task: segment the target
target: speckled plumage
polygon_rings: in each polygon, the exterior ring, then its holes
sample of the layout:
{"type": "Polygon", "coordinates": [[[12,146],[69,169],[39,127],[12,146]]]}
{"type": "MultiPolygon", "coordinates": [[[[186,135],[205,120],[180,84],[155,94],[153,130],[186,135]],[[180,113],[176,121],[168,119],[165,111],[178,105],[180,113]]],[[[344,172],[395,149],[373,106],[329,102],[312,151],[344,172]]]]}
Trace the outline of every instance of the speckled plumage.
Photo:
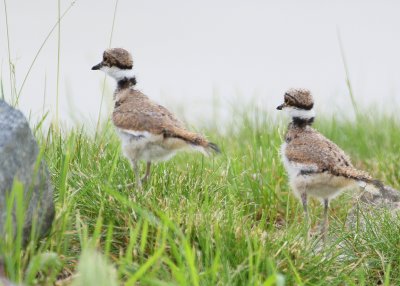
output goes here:
{"type": "Polygon", "coordinates": [[[289,183],[295,195],[301,198],[306,215],[307,217],[307,197],[310,195],[322,200],[325,207],[324,218],[324,222],[322,226],[322,233],[324,237],[327,223],[327,212],[330,199],[338,195],[340,191],[348,187],[355,186],[361,182],[380,188],[380,183],[376,181],[367,173],[357,169],[352,165],[349,157],[338,146],[311,127],[315,115],[313,109],[314,102],[310,91],[303,89],[291,89],[284,94],[284,103],[276,108],[279,110],[286,110],[292,118],[292,122],[289,124],[284,143],[281,148],[281,157],[288,174],[289,179],[289,183]]]}
{"type": "Polygon", "coordinates": [[[133,62],[131,54],[127,51],[121,48],[114,48],[104,51],[103,56],[103,62],[105,66],[112,67],[117,67],[121,69],[132,69],[133,65],[133,62]]]}
{"type": "Polygon", "coordinates": [[[284,104],[287,106],[293,106],[307,110],[313,108],[313,104],[314,104],[312,96],[310,91],[306,89],[296,89],[292,88],[287,91],[284,96],[284,104]]]}
{"type": "MultiPolygon", "coordinates": [[[[185,141],[178,145],[190,144],[197,145],[208,148],[210,143],[202,136],[187,130],[181,122],[170,112],[164,107],[152,101],[145,95],[141,92],[133,88],[125,88],[127,89],[117,90],[115,96],[115,106],[112,117],[113,122],[116,127],[123,130],[142,131],[146,131],[155,135],[162,135],[163,139],[174,138],[185,141]]],[[[167,143],[161,141],[160,144],[167,143]]]]}
{"type": "Polygon", "coordinates": [[[136,84],[136,79],[132,69],[133,65],[133,61],[129,52],[121,48],[107,49],[103,55],[103,61],[91,68],[94,70],[102,70],[117,81],[117,87],[114,94],[115,106],[112,116],[112,120],[120,137],[122,146],[122,150],[124,154],[131,162],[136,175],[138,188],[142,185],[138,179],[138,170],[137,161],[142,160],[147,161],[147,167],[146,174],[142,181],[146,181],[149,176],[151,162],[170,159],[179,150],[190,148],[201,152],[206,155],[212,152],[220,152],[217,145],[208,141],[202,136],[193,132],[188,131],[180,121],[170,112],[164,107],[152,101],[144,94],[135,88],[136,84]]]}
{"type": "Polygon", "coordinates": [[[334,143],[325,137],[309,125],[303,127],[290,123],[285,137],[286,147],[285,151],[283,155],[287,157],[288,161],[308,165],[313,165],[314,167],[311,173],[316,173],[327,172],[336,176],[342,176],[348,178],[358,180],[369,181],[373,179],[369,174],[353,167],[349,158],[342,149],[341,149],[334,143]]]}
{"type": "Polygon", "coordinates": [[[285,138],[285,143],[281,150],[285,168],[288,170],[290,183],[295,193],[301,196],[302,193],[308,193],[322,199],[327,199],[336,195],[342,189],[353,184],[356,181],[363,181],[369,183],[373,181],[372,177],[367,173],[353,167],[349,158],[342,149],[311,127],[314,119],[314,114],[311,110],[314,104],[313,98],[310,91],[306,89],[289,89],[284,96],[284,103],[278,108],[287,109],[293,120],[289,125],[285,138]],[[325,182],[325,186],[321,186],[323,180],[316,177],[324,178],[325,182]],[[318,189],[326,189],[320,193],[318,189]],[[342,177],[342,179],[334,178],[336,177],[342,177]],[[308,178],[308,182],[304,181],[308,178]]]}

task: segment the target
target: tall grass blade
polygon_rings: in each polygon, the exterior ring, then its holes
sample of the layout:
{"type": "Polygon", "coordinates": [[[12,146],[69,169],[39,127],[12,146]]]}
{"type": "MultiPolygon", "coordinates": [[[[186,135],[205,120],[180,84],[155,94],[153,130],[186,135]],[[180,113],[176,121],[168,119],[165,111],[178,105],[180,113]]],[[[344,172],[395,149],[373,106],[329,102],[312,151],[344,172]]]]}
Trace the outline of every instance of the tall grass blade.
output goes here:
{"type": "Polygon", "coordinates": [[[138,280],[144,275],[147,270],[160,260],[161,256],[162,255],[164,251],[166,246],[166,242],[167,228],[163,228],[163,232],[161,244],[154,254],[149,258],[146,261],[127,281],[125,285],[126,286],[131,286],[135,285],[138,280]]]}
{"type": "MultiPolygon", "coordinates": [[[[106,75],[104,75],[102,87],[102,94],[101,99],[98,116],[96,127],[95,137],[97,138],[98,133],[100,125],[100,121],[103,103],[104,101],[105,89],[106,79],[106,75]]],[[[114,32],[115,23],[116,19],[117,9],[119,1],[120,0],[116,0],[114,10],[112,24],[109,41],[109,43],[108,47],[110,48],[112,44],[112,40],[114,32]]]]}
{"type": "Polygon", "coordinates": [[[25,273],[25,278],[24,280],[27,285],[53,285],[56,279],[62,268],[62,262],[57,254],[52,252],[44,253],[35,255],[31,258],[29,264],[25,273]]]}
{"type": "Polygon", "coordinates": [[[102,286],[116,286],[120,285],[117,280],[116,273],[115,269],[110,265],[102,255],[97,252],[92,248],[86,248],[83,252],[80,258],[78,268],[78,273],[72,285],[75,286],[87,286],[91,285],[102,286]]]}
{"type": "Polygon", "coordinates": [[[0,76],[0,87],[1,99],[4,100],[5,100],[4,84],[3,81],[2,76],[0,76]]]}
{"type": "Polygon", "coordinates": [[[6,210],[2,210],[6,212],[4,229],[1,229],[2,237],[0,241],[0,257],[4,258],[7,273],[9,278],[13,281],[22,281],[22,256],[21,252],[23,244],[23,233],[25,218],[25,210],[26,208],[24,200],[24,185],[16,179],[10,192],[6,198],[6,210]]]}
{"type": "Polygon", "coordinates": [[[60,21],[64,18],[74,5],[75,4],[77,0],[74,0],[62,14],[59,20],[56,22],[47,35],[36,53],[30,65],[26,74],[25,75],[20,88],[19,89],[17,96],[17,103],[22,91],[28,77],[33,67],[43,48],[54,31],[58,26],[59,21],[60,21]]]}
{"type": "Polygon", "coordinates": [[[57,65],[56,84],[56,124],[59,124],[59,86],[60,66],[60,61],[61,41],[61,5],[60,0],[58,0],[58,22],[57,47],[57,65]]]}
{"type": "Polygon", "coordinates": [[[47,111],[42,117],[35,127],[34,128],[33,133],[36,134],[38,130],[40,130],[43,124],[49,113],[49,111],[47,111]]]}
{"type": "Polygon", "coordinates": [[[359,112],[357,104],[355,99],[353,90],[351,82],[350,77],[349,71],[346,58],[342,40],[341,37],[340,31],[337,27],[337,36],[340,49],[341,56],[345,71],[346,78],[346,82],[349,92],[349,94],[354,112],[356,116],[357,119],[359,115],[359,112]]]}
{"type": "Polygon", "coordinates": [[[389,286],[391,285],[390,280],[391,265],[392,264],[388,263],[386,269],[385,268],[384,279],[384,286],[389,286]]]}
{"type": "Polygon", "coordinates": [[[15,96],[16,96],[16,91],[15,82],[13,79],[13,74],[15,70],[14,71],[13,65],[11,59],[11,50],[10,46],[11,44],[9,28],[8,16],[7,5],[6,0],[3,0],[4,5],[5,17],[6,32],[7,38],[7,42],[8,62],[9,68],[10,86],[11,104],[14,106],[18,105],[17,104],[15,96]]]}

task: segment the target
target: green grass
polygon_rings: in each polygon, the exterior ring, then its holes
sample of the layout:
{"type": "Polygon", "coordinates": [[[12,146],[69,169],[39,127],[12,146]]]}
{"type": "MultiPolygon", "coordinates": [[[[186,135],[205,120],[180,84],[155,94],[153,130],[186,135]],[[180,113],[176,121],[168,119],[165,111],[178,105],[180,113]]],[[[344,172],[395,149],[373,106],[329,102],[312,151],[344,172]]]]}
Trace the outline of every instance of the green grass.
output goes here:
{"type": "MultiPolygon", "coordinates": [[[[35,132],[51,173],[55,189],[56,217],[49,236],[38,242],[32,241],[23,252],[18,251],[18,240],[8,239],[2,250],[10,256],[6,261],[8,276],[17,281],[23,281],[28,285],[53,285],[54,281],[64,281],[64,285],[349,285],[400,285],[400,221],[386,215],[367,217],[366,229],[347,229],[344,224],[355,193],[350,192],[334,200],[331,206],[329,240],[322,250],[317,236],[305,243],[302,225],[303,217],[301,204],[292,196],[278,152],[286,124],[273,121],[265,114],[251,110],[235,117],[227,126],[226,135],[219,134],[215,129],[203,130],[210,139],[221,146],[223,154],[212,158],[205,158],[198,154],[180,154],[170,161],[156,165],[150,181],[143,191],[121,187],[134,181],[133,173],[129,164],[121,154],[118,139],[110,123],[103,126],[96,139],[78,129],[63,133],[54,128],[45,133],[35,132]]],[[[356,166],[366,170],[394,187],[399,189],[400,149],[400,121],[393,117],[378,115],[373,119],[360,117],[358,122],[339,121],[331,118],[317,120],[316,127],[350,153],[356,166]]],[[[318,225],[323,210],[317,201],[311,201],[311,219],[313,227],[318,225]]]]}
{"type": "MultiPolygon", "coordinates": [[[[96,125],[96,136],[87,134],[84,127],[65,132],[60,131],[57,119],[49,130],[43,130],[42,124],[48,114],[33,128],[50,171],[55,189],[56,217],[49,235],[40,241],[32,239],[26,248],[22,248],[22,223],[25,213],[20,184],[16,183],[9,197],[7,213],[15,206],[18,227],[14,230],[11,226],[11,215],[8,215],[5,238],[0,241],[0,253],[4,258],[7,276],[14,281],[32,285],[193,285],[400,285],[400,221],[384,214],[366,217],[366,228],[347,229],[344,224],[355,193],[348,192],[331,203],[329,240],[323,250],[317,236],[304,242],[303,215],[301,205],[293,196],[287,184],[287,178],[279,157],[279,150],[286,125],[254,109],[247,109],[233,117],[222,135],[215,125],[201,131],[222,148],[223,154],[207,159],[198,154],[180,154],[170,161],[155,166],[150,181],[141,192],[124,186],[135,181],[129,164],[121,154],[118,139],[110,123],[101,126],[99,115],[96,125]]],[[[356,116],[356,122],[326,118],[318,119],[315,127],[350,153],[356,166],[367,170],[377,178],[396,188],[400,188],[400,122],[398,117],[375,114],[373,120],[361,115],[355,103],[343,47],[338,33],[347,82],[356,116]]],[[[13,61],[6,6],[7,1],[3,0],[5,9],[10,92],[4,91],[4,79],[0,76],[1,97],[11,98],[11,103],[17,106],[33,66],[53,32],[57,29],[57,74],[60,70],[61,44],[61,21],[75,4],[73,0],[62,13],[59,0],[57,19],[36,53],[18,89],[16,79],[16,66],[13,61]]],[[[317,226],[323,210],[317,201],[311,201],[311,222],[313,227],[317,226]]],[[[109,41],[111,45],[118,4],[116,0],[109,41]]],[[[58,120],[58,91],[59,80],[57,75],[56,115],[58,120]]]]}

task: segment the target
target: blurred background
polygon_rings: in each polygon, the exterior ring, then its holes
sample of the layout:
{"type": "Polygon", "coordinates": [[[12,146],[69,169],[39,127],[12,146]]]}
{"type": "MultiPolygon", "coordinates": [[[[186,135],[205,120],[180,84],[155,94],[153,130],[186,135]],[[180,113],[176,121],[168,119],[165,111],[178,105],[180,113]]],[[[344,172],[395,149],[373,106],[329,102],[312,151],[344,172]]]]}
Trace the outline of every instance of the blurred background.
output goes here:
{"type": "MultiPolygon", "coordinates": [[[[111,46],[124,48],[132,52],[139,88],[151,98],[168,107],[192,124],[206,123],[217,116],[230,117],[235,107],[254,104],[274,116],[276,106],[281,102],[283,94],[289,87],[304,87],[312,90],[319,112],[351,116],[352,110],[344,65],[339,42],[340,37],[355,97],[359,105],[366,108],[373,106],[384,112],[392,112],[399,108],[400,100],[400,1],[381,1],[353,0],[325,1],[318,0],[264,1],[212,0],[194,1],[172,0],[120,1],[68,0],[5,0],[0,3],[0,49],[2,90],[6,98],[10,97],[14,84],[16,93],[20,93],[19,105],[25,114],[35,120],[48,110],[50,119],[54,119],[57,111],[57,92],[59,99],[59,118],[67,125],[82,122],[95,127],[101,103],[104,75],[98,71],[91,71],[91,67],[101,60],[103,50],[111,46]],[[40,52],[21,91],[22,83],[38,51],[58,19],[59,8],[61,14],[68,10],[61,22],[53,31],[40,52]],[[9,59],[16,79],[10,76],[9,59]],[[115,15],[114,29],[112,34],[114,11],[115,15]]],[[[102,115],[103,120],[109,115],[115,83],[110,79],[106,79],[102,115]]]]}

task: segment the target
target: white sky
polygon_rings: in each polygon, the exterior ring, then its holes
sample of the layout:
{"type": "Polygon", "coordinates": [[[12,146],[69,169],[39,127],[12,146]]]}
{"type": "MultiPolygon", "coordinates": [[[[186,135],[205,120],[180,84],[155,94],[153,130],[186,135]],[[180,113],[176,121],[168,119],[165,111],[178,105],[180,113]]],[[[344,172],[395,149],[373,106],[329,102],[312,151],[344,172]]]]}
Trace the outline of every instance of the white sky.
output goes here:
{"type": "MultiPolygon", "coordinates": [[[[351,110],[336,30],[340,30],[356,98],[364,106],[375,104],[382,108],[396,110],[400,104],[400,1],[310,0],[306,1],[206,0],[151,0],[141,1],[119,0],[112,46],[125,48],[133,53],[135,67],[140,89],[152,98],[179,113],[194,124],[207,121],[216,99],[222,107],[253,101],[263,109],[275,114],[274,108],[280,103],[285,90],[291,87],[306,87],[313,91],[317,106],[320,110],[341,113],[351,110]]],[[[93,124],[97,118],[101,95],[102,73],[89,70],[100,61],[103,50],[108,47],[115,1],[78,0],[61,23],[60,106],[62,119],[66,121],[72,116],[93,124]]],[[[20,87],[28,68],[45,37],[57,20],[57,0],[6,0],[9,22],[11,57],[16,66],[17,87],[20,87]]],[[[42,114],[43,95],[46,88],[46,110],[51,110],[51,116],[55,117],[57,54],[57,30],[40,53],[21,95],[20,106],[27,116],[31,110],[34,118],[42,114]]],[[[9,94],[8,54],[3,0],[0,4],[0,46],[1,72],[5,93],[9,94]]],[[[106,100],[109,106],[114,84],[111,80],[107,80],[106,100]]],[[[71,4],[70,0],[61,0],[63,11],[71,4]]],[[[101,115],[108,116],[108,111],[104,110],[101,115]]]]}

